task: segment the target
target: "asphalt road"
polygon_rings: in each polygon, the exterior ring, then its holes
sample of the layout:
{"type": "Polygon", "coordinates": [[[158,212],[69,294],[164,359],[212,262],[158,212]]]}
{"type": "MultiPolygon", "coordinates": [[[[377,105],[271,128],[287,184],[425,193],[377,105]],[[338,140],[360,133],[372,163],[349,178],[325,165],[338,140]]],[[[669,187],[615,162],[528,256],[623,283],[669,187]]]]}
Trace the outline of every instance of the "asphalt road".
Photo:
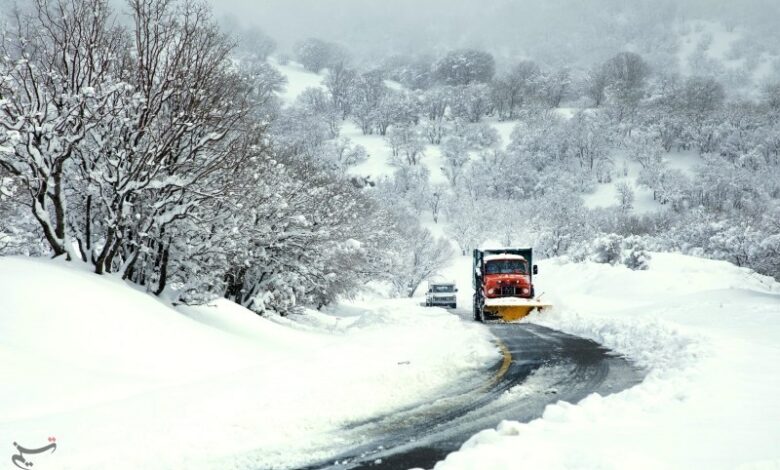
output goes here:
{"type": "MultiPolygon", "coordinates": [[[[629,388],[642,380],[644,373],[626,359],[591,341],[532,324],[491,323],[486,325],[496,337],[504,358],[484,375],[468,383],[458,384],[434,397],[427,397],[417,404],[391,414],[354,424],[344,431],[344,437],[355,443],[348,451],[306,468],[315,469],[389,469],[430,468],[449,453],[457,449],[471,436],[480,430],[494,427],[504,419],[526,422],[540,417],[546,405],[560,400],[575,403],[594,392],[605,395],[629,388]]],[[[456,312],[469,322],[472,312],[456,312]]]]}

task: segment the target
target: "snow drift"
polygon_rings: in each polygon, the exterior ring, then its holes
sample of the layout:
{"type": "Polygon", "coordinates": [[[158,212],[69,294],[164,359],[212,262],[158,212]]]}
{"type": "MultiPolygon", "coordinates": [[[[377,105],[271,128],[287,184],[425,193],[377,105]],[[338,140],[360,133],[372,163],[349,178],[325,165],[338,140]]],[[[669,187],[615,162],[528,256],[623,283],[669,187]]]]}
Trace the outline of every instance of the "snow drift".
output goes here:
{"type": "Polygon", "coordinates": [[[302,321],[270,321],[225,300],[203,307],[173,308],[115,278],[98,276],[67,263],[17,258],[0,258],[0,376],[8,378],[0,389],[0,433],[6,441],[34,447],[49,436],[57,437],[58,451],[35,461],[42,468],[262,468],[297,465],[322,453],[324,457],[341,444],[338,431],[346,424],[407,405],[492,365],[499,357],[487,333],[439,309],[426,309],[406,301],[342,307],[328,313],[309,312],[302,321]]]}

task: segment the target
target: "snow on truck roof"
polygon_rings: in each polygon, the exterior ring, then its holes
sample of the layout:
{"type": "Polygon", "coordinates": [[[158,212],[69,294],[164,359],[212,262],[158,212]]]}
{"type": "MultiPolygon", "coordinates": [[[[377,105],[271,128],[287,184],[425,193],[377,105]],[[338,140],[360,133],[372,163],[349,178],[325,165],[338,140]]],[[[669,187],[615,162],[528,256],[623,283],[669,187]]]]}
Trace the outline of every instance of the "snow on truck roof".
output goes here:
{"type": "Polygon", "coordinates": [[[484,262],[499,260],[521,260],[526,261],[525,257],[519,255],[504,253],[505,254],[500,254],[484,256],[484,262]]]}

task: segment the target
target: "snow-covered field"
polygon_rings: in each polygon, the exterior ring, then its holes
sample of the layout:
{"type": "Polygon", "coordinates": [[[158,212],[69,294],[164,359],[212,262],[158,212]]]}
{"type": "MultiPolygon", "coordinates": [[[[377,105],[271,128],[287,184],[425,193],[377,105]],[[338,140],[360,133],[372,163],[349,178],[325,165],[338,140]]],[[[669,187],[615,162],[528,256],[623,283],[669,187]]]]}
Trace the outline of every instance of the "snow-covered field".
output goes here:
{"type": "Polygon", "coordinates": [[[52,455],[40,455],[33,459],[37,468],[145,468],[259,468],[299,464],[326,448],[349,444],[338,432],[346,424],[413,403],[492,365],[499,357],[488,332],[440,309],[425,309],[410,301],[375,301],[371,305],[351,304],[325,314],[309,311],[304,321],[270,321],[229,302],[194,308],[174,308],[111,277],[100,277],[70,265],[35,259],[0,258],[0,378],[0,435],[9,446],[12,441],[31,449],[45,445],[49,436],[57,437],[58,450],[52,455]]]}
{"type": "Polygon", "coordinates": [[[576,405],[561,403],[548,406],[542,418],[526,424],[506,421],[496,429],[480,432],[435,468],[440,469],[502,469],[529,468],[562,469],[692,469],[780,469],[780,405],[777,398],[780,381],[780,283],[728,263],[672,254],[654,253],[648,271],[631,271],[624,267],[592,263],[576,264],[555,260],[540,262],[539,288],[556,307],[553,312],[533,315],[526,320],[592,339],[631,358],[650,372],[643,384],[609,397],[593,395],[576,405]]]}

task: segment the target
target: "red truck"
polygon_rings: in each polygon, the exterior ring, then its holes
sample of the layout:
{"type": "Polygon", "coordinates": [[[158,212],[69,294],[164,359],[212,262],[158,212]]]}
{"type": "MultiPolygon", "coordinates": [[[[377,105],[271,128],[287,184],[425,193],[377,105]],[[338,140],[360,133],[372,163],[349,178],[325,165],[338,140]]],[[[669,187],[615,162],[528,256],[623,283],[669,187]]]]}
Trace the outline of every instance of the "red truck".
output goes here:
{"type": "Polygon", "coordinates": [[[474,250],[473,255],[474,319],[478,321],[489,319],[500,319],[504,321],[513,321],[524,317],[534,310],[552,307],[536,298],[532,276],[538,274],[538,267],[533,264],[533,250],[529,248],[506,248],[488,250],[474,250]]]}

